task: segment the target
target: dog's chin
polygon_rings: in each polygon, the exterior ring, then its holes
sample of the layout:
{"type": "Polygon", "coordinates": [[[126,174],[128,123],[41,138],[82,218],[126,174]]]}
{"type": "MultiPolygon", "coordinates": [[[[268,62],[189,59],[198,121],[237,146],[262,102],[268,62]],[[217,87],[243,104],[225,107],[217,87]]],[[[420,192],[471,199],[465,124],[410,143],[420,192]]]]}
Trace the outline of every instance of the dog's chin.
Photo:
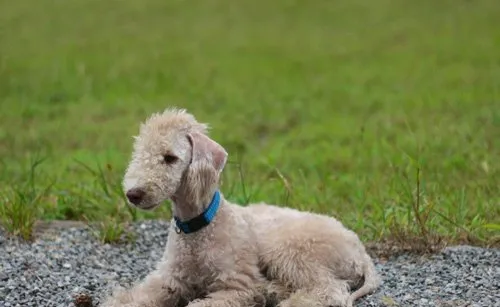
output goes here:
{"type": "Polygon", "coordinates": [[[147,211],[151,211],[157,208],[160,204],[158,203],[142,203],[137,205],[133,204],[131,205],[141,210],[147,211]]]}

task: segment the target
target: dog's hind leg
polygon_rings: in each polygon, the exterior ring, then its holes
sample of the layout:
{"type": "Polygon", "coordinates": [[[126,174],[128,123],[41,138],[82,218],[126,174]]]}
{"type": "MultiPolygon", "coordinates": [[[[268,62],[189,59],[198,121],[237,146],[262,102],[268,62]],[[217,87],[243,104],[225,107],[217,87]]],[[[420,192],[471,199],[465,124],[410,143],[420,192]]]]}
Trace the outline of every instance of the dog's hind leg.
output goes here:
{"type": "Polygon", "coordinates": [[[287,299],[281,302],[277,307],[352,307],[352,302],[350,296],[348,282],[339,280],[333,278],[326,279],[322,278],[306,287],[298,289],[287,299]]]}
{"type": "Polygon", "coordinates": [[[361,277],[362,268],[356,269],[356,263],[347,258],[338,260],[343,258],[335,248],[328,244],[329,242],[318,236],[310,238],[306,232],[302,232],[278,242],[269,241],[265,242],[262,255],[262,264],[266,267],[265,274],[267,279],[282,285],[293,293],[281,302],[279,307],[348,307],[352,306],[350,291],[353,282],[361,277]],[[344,272],[345,270],[349,274],[338,274],[344,272]]]}

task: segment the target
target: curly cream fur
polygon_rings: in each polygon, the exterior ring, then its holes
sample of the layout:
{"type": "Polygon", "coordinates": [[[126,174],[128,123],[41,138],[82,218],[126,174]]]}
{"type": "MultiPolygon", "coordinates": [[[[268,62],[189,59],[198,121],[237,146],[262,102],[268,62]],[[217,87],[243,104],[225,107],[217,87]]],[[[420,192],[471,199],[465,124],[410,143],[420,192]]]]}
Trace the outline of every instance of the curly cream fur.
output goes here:
{"type": "MultiPolygon", "coordinates": [[[[380,282],[371,259],[355,233],[347,229],[338,221],[331,217],[261,203],[244,207],[228,202],[221,194],[221,203],[215,218],[209,225],[195,233],[184,234],[176,232],[175,223],[171,223],[165,253],[155,269],[142,281],[130,289],[118,290],[102,304],[106,307],[175,307],[179,306],[198,307],[230,307],[269,306],[277,303],[279,307],[352,306],[354,300],[375,290],[380,282]],[[351,294],[353,288],[359,288],[351,294]]],[[[147,210],[153,209],[166,200],[171,200],[173,214],[184,220],[197,216],[205,209],[218,187],[219,177],[227,158],[225,149],[207,136],[208,125],[199,123],[184,110],[168,109],[164,113],[152,115],[141,127],[139,136],[135,140],[132,158],[124,177],[124,191],[139,189],[145,193],[140,201],[134,203],[137,207],[147,210]],[[179,158],[171,164],[164,163],[163,156],[168,153],[179,158]]]]}

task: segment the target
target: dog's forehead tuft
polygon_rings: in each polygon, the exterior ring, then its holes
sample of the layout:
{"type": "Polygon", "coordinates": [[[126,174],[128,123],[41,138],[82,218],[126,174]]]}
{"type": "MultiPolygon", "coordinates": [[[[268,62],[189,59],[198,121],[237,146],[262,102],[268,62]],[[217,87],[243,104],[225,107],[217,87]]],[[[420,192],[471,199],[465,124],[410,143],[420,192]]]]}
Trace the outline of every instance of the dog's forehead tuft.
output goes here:
{"type": "Polygon", "coordinates": [[[208,125],[197,121],[194,116],[188,113],[183,109],[170,108],[161,113],[156,113],[150,116],[145,122],[141,124],[140,131],[140,135],[170,135],[182,133],[198,132],[206,134],[208,130],[208,125]]]}
{"type": "Polygon", "coordinates": [[[169,152],[175,152],[179,153],[183,152],[183,147],[187,146],[187,142],[181,142],[181,140],[187,140],[188,133],[196,132],[206,134],[208,129],[207,124],[197,122],[194,116],[181,109],[167,109],[162,113],[156,113],[152,115],[143,122],[140,127],[139,135],[135,137],[134,148],[136,155],[141,156],[147,153],[155,155],[162,154],[169,152]]]}

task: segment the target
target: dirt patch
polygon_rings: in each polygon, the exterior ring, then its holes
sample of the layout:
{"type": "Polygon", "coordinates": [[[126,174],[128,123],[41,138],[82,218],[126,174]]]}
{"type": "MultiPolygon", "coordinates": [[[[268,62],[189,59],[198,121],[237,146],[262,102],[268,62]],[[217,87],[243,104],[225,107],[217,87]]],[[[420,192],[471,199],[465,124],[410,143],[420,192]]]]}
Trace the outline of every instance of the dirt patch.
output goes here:
{"type": "Polygon", "coordinates": [[[36,221],[33,231],[33,238],[36,239],[44,237],[52,236],[57,235],[60,231],[71,228],[86,228],[87,224],[81,221],[61,220],[53,220],[49,221],[36,221]]]}

